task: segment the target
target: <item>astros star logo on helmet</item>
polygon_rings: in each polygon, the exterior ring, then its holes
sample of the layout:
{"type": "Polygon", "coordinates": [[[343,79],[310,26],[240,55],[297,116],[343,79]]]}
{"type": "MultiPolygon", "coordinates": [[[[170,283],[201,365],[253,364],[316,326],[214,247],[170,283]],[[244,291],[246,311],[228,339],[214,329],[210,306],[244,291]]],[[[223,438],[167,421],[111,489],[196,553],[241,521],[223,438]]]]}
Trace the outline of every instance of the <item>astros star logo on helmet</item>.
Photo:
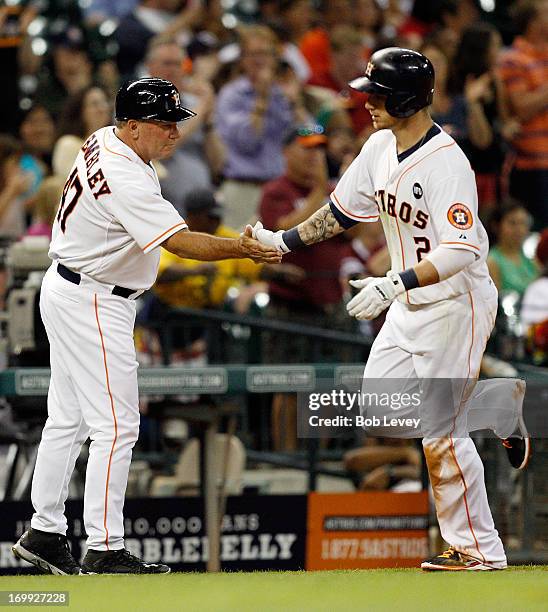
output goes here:
{"type": "Polygon", "coordinates": [[[177,107],[180,106],[181,102],[179,93],[174,91],[171,97],[177,107]]]}

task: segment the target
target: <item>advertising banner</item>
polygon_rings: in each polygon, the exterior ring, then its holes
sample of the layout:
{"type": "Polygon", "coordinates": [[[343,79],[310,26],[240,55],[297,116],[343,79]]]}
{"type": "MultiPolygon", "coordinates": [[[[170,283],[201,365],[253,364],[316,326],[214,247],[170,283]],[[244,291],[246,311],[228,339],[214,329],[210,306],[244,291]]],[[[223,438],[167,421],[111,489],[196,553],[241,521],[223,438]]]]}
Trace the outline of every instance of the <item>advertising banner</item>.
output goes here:
{"type": "MultiPolygon", "coordinates": [[[[428,493],[380,493],[312,493],[308,495],[254,495],[229,497],[221,528],[220,554],[222,571],[230,571],[350,569],[392,567],[416,567],[428,554],[428,493]]],[[[204,571],[209,554],[202,498],[144,498],[127,500],[125,506],[125,543],[128,550],[149,562],[161,562],[170,565],[173,571],[204,571]]],[[[0,508],[0,574],[37,573],[28,564],[15,558],[11,550],[12,545],[29,526],[32,507],[29,502],[2,502],[0,508]]],[[[71,500],[67,503],[68,535],[73,554],[80,561],[85,551],[85,533],[82,518],[82,501],[71,500]]]]}
{"type": "MultiPolygon", "coordinates": [[[[307,505],[307,495],[229,496],[221,527],[221,566],[224,571],[285,570],[304,569],[307,505]]],[[[125,543],[128,550],[149,562],[161,562],[169,565],[173,571],[204,571],[208,557],[208,540],[206,535],[202,500],[198,498],[150,498],[146,499],[128,499],[125,504],[125,543]]],[[[12,545],[29,526],[32,508],[29,502],[2,502],[0,508],[0,574],[36,573],[34,569],[14,557],[11,550],[12,545]]],[[[80,560],[85,552],[85,539],[81,501],[68,501],[66,511],[69,526],[68,535],[74,556],[80,560]]]]}
{"type": "Polygon", "coordinates": [[[309,493],[308,514],[308,529],[306,559],[306,570],[318,570],[403,567],[417,567],[428,555],[428,492],[409,493],[370,492],[364,493],[309,493]]]}

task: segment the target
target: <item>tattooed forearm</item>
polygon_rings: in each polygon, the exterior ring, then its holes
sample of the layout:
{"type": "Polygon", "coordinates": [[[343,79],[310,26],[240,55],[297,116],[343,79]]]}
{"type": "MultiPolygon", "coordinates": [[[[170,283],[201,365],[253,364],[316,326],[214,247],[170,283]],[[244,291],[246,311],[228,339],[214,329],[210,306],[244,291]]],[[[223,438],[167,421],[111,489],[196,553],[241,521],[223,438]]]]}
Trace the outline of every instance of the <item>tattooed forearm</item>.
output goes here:
{"type": "Polygon", "coordinates": [[[326,204],[297,227],[300,238],[306,245],[317,243],[330,238],[344,231],[344,228],[339,225],[330,208],[329,204],[326,204]]]}

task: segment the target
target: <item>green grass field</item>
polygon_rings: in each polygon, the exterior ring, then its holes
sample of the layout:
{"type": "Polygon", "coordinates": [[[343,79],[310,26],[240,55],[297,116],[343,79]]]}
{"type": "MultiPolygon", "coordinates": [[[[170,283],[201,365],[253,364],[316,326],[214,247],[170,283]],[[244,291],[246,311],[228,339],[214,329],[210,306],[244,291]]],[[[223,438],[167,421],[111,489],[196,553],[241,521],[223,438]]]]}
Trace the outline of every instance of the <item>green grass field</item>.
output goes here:
{"type": "Polygon", "coordinates": [[[49,591],[62,590],[69,592],[70,610],[97,611],[161,611],[165,610],[197,612],[220,611],[256,612],[271,611],[339,611],[376,610],[405,612],[413,610],[460,611],[465,612],[480,610],[486,612],[508,610],[523,612],[548,609],[548,567],[520,566],[501,572],[424,573],[419,570],[370,570],[307,572],[278,572],[195,574],[174,573],[167,576],[102,576],[74,577],[36,576],[0,577],[0,591],[15,590],[49,591]]]}

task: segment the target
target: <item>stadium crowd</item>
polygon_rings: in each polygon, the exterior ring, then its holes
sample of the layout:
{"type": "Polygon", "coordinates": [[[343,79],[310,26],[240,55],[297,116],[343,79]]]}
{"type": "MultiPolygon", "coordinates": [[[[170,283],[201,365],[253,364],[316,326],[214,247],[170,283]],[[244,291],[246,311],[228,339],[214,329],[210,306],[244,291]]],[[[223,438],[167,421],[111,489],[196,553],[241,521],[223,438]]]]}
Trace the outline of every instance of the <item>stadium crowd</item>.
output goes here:
{"type": "MultiPolygon", "coordinates": [[[[179,145],[170,158],[155,163],[164,194],[196,230],[223,236],[237,235],[246,222],[260,219],[272,230],[292,228],[326,202],[335,183],[373,131],[369,113],[364,109],[365,95],[349,88],[347,82],[363,74],[369,55],[380,47],[401,46],[420,50],[432,60],[437,76],[432,116],[463,148],[476,174],[480,215],[491,234],[490,270],[502,297],[514,291],[526,306],[516,333],[528,334],[530,354],[539,365],[548,362],[547,268],[548,264],[548,0],[483,1],[475,0],[274,0],[232,3],[229,9],[221,0],[88,0],[14,0],[0,6],[0,60],[4,74],[2,112],[0,116],[0,237],[10,242],[26,236],[49,236],[65,181],[81,144],[97,129],[113,122],[113,99],[122,81],[147,75],[171,80],[180,90],[183,103],[198,115],[181,125],[179,145]]],[[[280,266],[249,267],[243,262],[200,264],[174,258],[164,250],[157,284],[146,298],[146,314],[159,316],[171,307],[222,308],[230,301],[235,312],[248,313],[259,295],[270,297],[263,316],[344,331],[355,330],[343,307],[349,296],[348,278],[366,275],[384,275],[391,266],[379,223],[360,224],[336,239],[287,256],[280,266]]],[[[296,337],[284,344],[265,339],[265,362],[310,361],[310,348],[296,337]]],[[[204,350],[202,337],[176,347],[186,357],[204,350]]],[[[373,335],[382,322],[360,326],[359,333],[373,335]]]]}

